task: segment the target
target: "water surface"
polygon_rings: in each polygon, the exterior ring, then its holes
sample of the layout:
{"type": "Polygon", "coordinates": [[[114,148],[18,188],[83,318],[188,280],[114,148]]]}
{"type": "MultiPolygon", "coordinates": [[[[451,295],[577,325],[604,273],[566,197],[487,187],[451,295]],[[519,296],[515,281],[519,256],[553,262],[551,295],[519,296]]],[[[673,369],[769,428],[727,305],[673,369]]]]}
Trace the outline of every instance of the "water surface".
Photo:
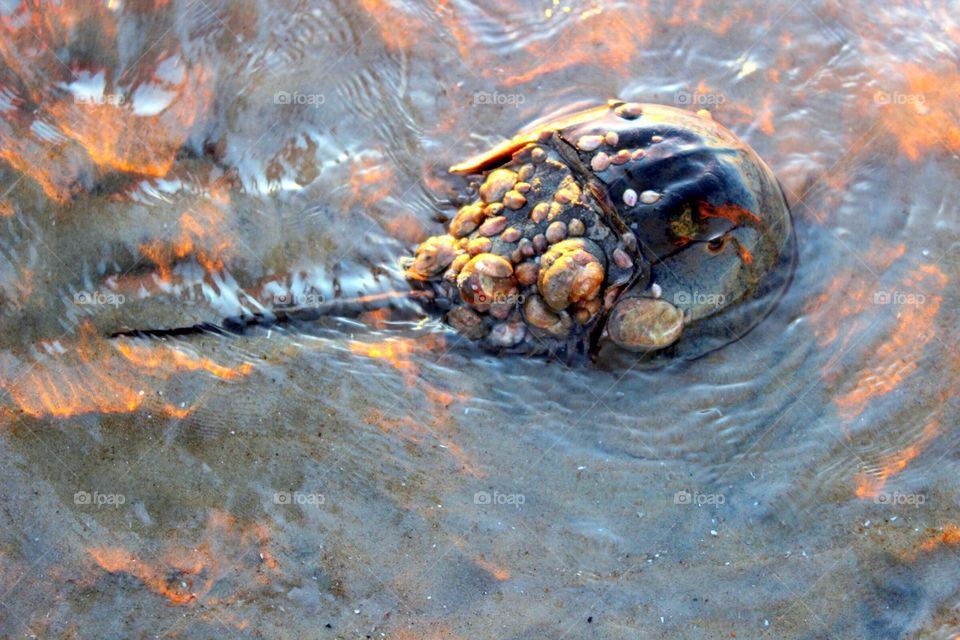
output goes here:
{"type": "Polygon", "coordinates": [[[207,2],[206,0],[2,5],[0,84],[0,457],[6,497],[0,516],[0,634],[5,637],[592,638],[951,638],[960,634],[957,389],[960,364],[956,281],[960,274],[960,25],[953,3],[509,1],[207,2]],[[114,332],[213,323],[278,307],[394,290],[399,262],[419,240],[439,232],[461,185],[445,169],[545,114],[614,97],[708,110],[757,150],[778,175],[794,214],[800,256],[794,284],[772,315],[745,338],[702,359],[654,369],[493,357],[401,308],[229,336],[107,339],[114,332]]]}

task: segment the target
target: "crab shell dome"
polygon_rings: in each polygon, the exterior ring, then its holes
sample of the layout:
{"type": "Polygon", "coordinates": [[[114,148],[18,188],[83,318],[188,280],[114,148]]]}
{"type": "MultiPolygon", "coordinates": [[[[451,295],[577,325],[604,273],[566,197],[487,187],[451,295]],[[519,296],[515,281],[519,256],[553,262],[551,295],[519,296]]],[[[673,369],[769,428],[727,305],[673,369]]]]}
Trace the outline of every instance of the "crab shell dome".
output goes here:
{"type": "MultiPolygon", "coordinates": [[[[646,360],[697,357],[742,336],[768,313],[790,280],[795,256],[791,217],[782,192],[772,172],[750,147],[710,118],[667,106],[610,101],[607,105],[536,123],[500,146],[451,168],[452,172],[479,176],[480,201],[461,209],[449,227],[453,240],[426,242],[419,263],[453,263],[445,277],[450,281],[479,254],[493,253],[514,266],[507,288],[516,286],[516,309],[472,307],[470,313],[494,313],[492,322],[513,328],[486,332],[516,340],[509,346],[521,351],[552,350],[565,339],[590,343],[596,353],[614,358],[641,353],[646,360]]],[[[483,333],[471,314],[470,329],[474,337],[483,333]]],[[[472,271],[459,281],[479,282],[472,271]]]]}

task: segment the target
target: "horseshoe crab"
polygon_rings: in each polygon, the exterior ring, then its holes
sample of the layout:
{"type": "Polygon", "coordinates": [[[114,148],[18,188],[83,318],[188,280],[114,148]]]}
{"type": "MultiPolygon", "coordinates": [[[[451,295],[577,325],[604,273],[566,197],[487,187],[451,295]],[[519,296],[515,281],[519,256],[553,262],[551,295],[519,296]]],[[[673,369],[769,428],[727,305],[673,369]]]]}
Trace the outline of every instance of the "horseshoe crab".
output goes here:
{"type": "Polygon", "coordinates": [[[427,293],[452,328],[494,350],[526,354],[616,351],[662,356],[696,357],[741,337],[767,314],[789,281],[796,252],[789,209],[773,173],[751,148],[710,118],[667,106],[610,101],[607,105],[537,124],[489,151],[450,168],[451,172],[467,176],[479,197],[456,212],[445,234],[427,239],[405,265],[405,277],[414,289],[427,293]]]}

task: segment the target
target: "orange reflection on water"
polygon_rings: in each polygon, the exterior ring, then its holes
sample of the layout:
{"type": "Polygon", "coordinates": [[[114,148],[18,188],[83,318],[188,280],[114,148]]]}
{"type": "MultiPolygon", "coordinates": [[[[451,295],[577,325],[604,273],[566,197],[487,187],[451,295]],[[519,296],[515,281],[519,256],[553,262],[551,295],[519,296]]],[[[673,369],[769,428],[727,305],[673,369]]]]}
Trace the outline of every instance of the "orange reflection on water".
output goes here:
{"type": "MultiPolygon", "coordinates": [[[[227,511],[212,510],[198,540],[191,544],[170,544],[156,554],[141,553],[119,546],[93,546],[86,550],[100,569],[112,574],[126,574],[138,579],[147,589],[166,598],[171,604],[184,605],[197,601],[205,605],[228,604],[242,597],[243,593],[233,593],[210,595],[212,586],[228,576],[241,592],[245,585],[267,585],[272,575],[280,572],[279,566],[269,550],[268,528],[259,522],[241,526],[227,511]]],[[[243,629],[248,623],[237,619],[233,625],[243,629]]]]}
{"type": "MultiPolygon", "coordinates": [[[[936,264],[920,264],[910,270],[891,286],[882,286],[873,274],[886,272],[906,253],[903,245],[889,245],[877,240],[864,255],[868,267],[850,268],[839,273],[828,283],[823,292],[808,304],[805,310],[810,317],[820,347],[832,346],[831,356],[823,366],[823,378],[829,381],[843,381],[847,388],[836,394],[833,400],[838,416],[847,424],[851,424],[874,402],[898,389],[917,371],[930,343],[937,338],[935,320],[943,299],[941,293],[949,283],[946,275],[936,264]],[[872,335],[878,318],[889,322],[889,327],[878,344],[861,353],[858,370],[850,377],[842,377],[844,368],[836,366],[839,360],[856,349],[863,335],[872,335]]],[[[873,467],[855,476],[855,494],[861,498],[875,498],[882,493],[889,479],[900,473],[941,434],[940,412],[936,411],[920,433],[904,446],[884,456],[873,467]]]]}
{"type": "Polygon", "coordinates": [[[422,25],[406,13],[394,6],[387,0],[359,0],[361,8],[367,12],[375,22],[383,41],[390,49],[399,50],[409,49],[417,40],[417,35],[422,25]]]}
{"type": "Polygon", "coordinates": [[[420,444],[424,436],[431,437],[460,462],[465,472],[476,477],[484,477],[484,473],[464,451],[461,446],[448,437],[452,427],[448,408],[455,402],[463,402],[470,397],[464,392],[453,393],[439,389],[420,377],[415,358],[424,354],[442,352],[446,349],[446,339],[441,335],[428,334],[419,339],[392,339],[376,342],[351,341],[348,345],[351,353],[388,362],[395,369],[402,372],[406,385],[421,389],[426,401],[418,415],[395,418],[377,409],[370,410],[364,419],[367,424],[379,427],[384,433],[395,433],[404,439],[420,444]]]}
{"type": "Polygon", "coordinates": [[[183,77],[174,83],[155,78],[150,82],[151,90],[172,95],[163,97],[169,104],[153,116],[136,112],[133,100],[118,104],[110,102],[98,103],[93,102],[79,103],[73,98],[50,103],[47,108],[61,131],[81,145],[96,165],[118,171],[151,176],[165,176],[173,164],[177,152],[186,140],[196,119],[206,111],[212,101],[212,86],[208,74],[200,67],[176,70],[183,77]]]}
{"type": "Polygon", "coordinates": [[[378,342],[367,342],[351,341],[347,346],[353,354],[384,360],[388,362],[396,369],[402,371],[410,371],[414,369],[413,362],[409,356],[418,350],[417,341],[409,339],[392,339],[378,342]]]}
{"type": "Polygon", "coordinates": [[[878,497],[882,493],[889,478],[893,477],[903,471],[913,459],[917,457],[940,433],[940,421],[934,420],[926,425],[917,439],[912,443],[903,449],[895,452],[884,459],[879,469],[873,473],[863,472],[857,475],[856,480],[855,495],[860,498],[871,499],[878,497]]]}
{"type": "Polygon", "coordinates": [[[929,553],[934,551],[941,546],[954,546],[960,544],[960,526],[948,522],[940,531],[933,534],[924,541],[915,546],[912,550],[904,554],[904,558],[909,561],[913,561],[922,553],[929,553]]]}
{"type": "Polygon", "coordinates": [[[482,553],[480,555],[474,558],[474,562],[483,569],[489,573],[497,580],[502,582],[510,579],[511,575],[508,569],[487,558],[482,553]]]}
{"type": "Polygon", "coordinates": [[[423,413],[415,417],[409,415],[395,418],[378,409],[371,409],[363,419],[367,424],[378,427],[385,433],[392,433],[412,443],[423,444],[425,437],[435,440],[439,447],[449,452],[460,464],[464,473],[481,479],[487,475],[469,455],[464,452],[461,446],[444,434],[451,431],[449,417],[444,415],[443,408],[429,402],[423,413]]]}
{"type": "Polygon", "coordinates": [[[774,115],[773,109],[774,101],[774,97],[772,93],[767,93],[764,97],[761,105],[761,109],[757,116],[758,126],[762,132],[769,136],[775,135],[776,131],[773,119],[774,115]]]}
{"type": "Polygon", "coordinates": [[[391,310],[387,308],[364,311],[359,317],[360,321],[374,329],[379,330],[383,330],[386,326],[391,316],[391,310]]]}
{"type": "MultiPolygon", "coordinates": [[[[869,277],[871,273],[864,274],[864,268],[851,267],[839,271],[830,281],[825,290],[806,305],[804,312],[812,318],[815,335],[820,346],[831,345],[841,338],[841,344],[835,345],[836,351],[843,352],[858,330],[865,328],[866,324],[860,317],[873,301],[873,296],[877,289],[877,284],[869,277]]],[[[862,258],[868,262],[869,271],[880,273],[884,272],[899,258],[904,255],[906,248],[904,244],[890,245],[878,239],[873,241],[869,249],[862,258]]]]}
{"type": "Polygon", "coordinates": [[[463,636],[458,635],[446,625],[439,622],[433,622],[429,623],[415,623],[416,628],[412,630],[401,629],[390,635],[397,640],[464,640],[463,636]]]}
{"type": "MultiPolygon", "coordinates": [[[[824,367],[825,378],[838,375],[834,365],[855,343],[863,332],[869,331],[877,316],[885,310],[895,310],[894,324],[880,344],[866,353],[849,389],[836,395],[833,401],[839,416],[848,424],[857,419],[872,403],[896,390],[917,370],[929,344],[936,338],[935,319],[942,302],[941,291],[947,286],[948,278],[937,265],[921,264],[906,274],[891,291],[880,287],[871,277],[849,273],[839,274],[808,309],[815,316],[823,314],[826,321],[815,325],[819,342],[823,345],[839,343],[835,354],[824,367]]],[[[941,434],[940,416],[934,416],[911,442],[882,458],[872,469],[858,473],[854,480],[856,497],[874,499],[882,493],[889,479],[900,473],[941,434]]],[[[884,270],[903,254],[903,247],[886,247],[874,244],[874,250],[868,254],[875,265],[887,264],[884,270]]]]}
{"type": "Polygon", "coordinates": [[[81,327],[80,339],[74,350],[68,350],[59,357],[44,355],[23,375],[4,375],[0,384],[10,395],[23,412],[34,417],[65,417],[93,412],[112,413],[126,413],[136,410],[144,400],[141,384],[130,384],[105,365],[102,357],[103,345],[96,337],[91,326],[86,324],[81,327]]]}
{"type": "MultiPolygon", "coordinates": [[[[505,86],[513,86],[532,81],[554,72],[579,65],[612,70],[621,76],[627,77],[632,69],[630,63],[639,46],[648,39],[654,28],[649,21],[631,19],[614,12],[599,11],[582,14],[579,20],[566,24],[553,38],[529,41],[524,50],[528,54],[527,67],[501,80],[505,86]]],[[[646,1],[637,4],[645,7],[646,1]]]]}
{"type": "MultiPolygon", "coordinates": [[[[871,401],[894,390],[910,375],[915,371],[927,345],[936,335],[934,321],[943,297],[932,292],[943,290],[947,282],[947,276],[935,265],[921,265],[902,281],[903,291],[915,296],[913,304],[898,304],[897,323],[887,339],[871,354],[868,365],[862,369],[852,389],[834,399],[840,415],[850,421],[859,416],[871,401]]],[[[870,295],[870,301],[876,303],[876,295],[891,294],[882,291],[870,295]]]]}
{"type": "Polygon", "coordinates": [[[366,151],[359,155],[351,166],[349,182],[351,196],[350,203],[367,207],[372,207],[388,196],[396,183],[396,179],[383,154],[371,151],[366,151]]]}
{"type": "Polygon", "coordinates": [[[131,362],[138,366],[150,369],[185,371],[206,371],[217,377],[224,379],[231,379],[248,375],[254,367],[249,363],[244,363],[234,368],[223,366],[209,359],[197,356],[166,345],[150,346],[118,342],[116,346],[119,352],[131,362]]]}
{"type": "Polygon", "coordinates": [[[92,326],[84,322],[76,345],[37,356],[37,361],[22,374],[15,369],[0,378],[0,387],[8,393],[22,412],[30,416],[62,418],[92,413],[114,414],[129,413],[142,409],[156,410],[171,417],[182,418],[190,414],[192,406],[179,406],[157,401],[155,397],[161,383],[176,374],[191,371],[205,371],[221,379],[229,379],[249,375],[253,366],[245,362],[233,368],[222,365],[159,341],[141,343],[119,340],[111,342],[97,336],[92,326]]]}
{"type": "Polygon", "coordinates": [[[54,145],[49,148],[39,142],[30,139],[30,136],[0,120],[0,157],[4,160],[16,171],[31,177],[40,187],[49,198],[62,202],[69,199],[74,188],[63,176],[77,173],[74,169],[82,163],[78,162],[67,162],[74,159],[63,144],[54,145]],[[50,162],[51,157],[61,161],[57,169],[53,168],[55,163],[50,162]]]}
{"type": "MultiPolygon", "coordinates": [[[[610,72],[625,79],[637,73],[636,57],[655,34],[672,32],[678,29],[701,30],[724,36],[737,23],[755,23],[759,21],[753,9],[708,3],[701,0],[680,0],[670,3],[673,12],[667,15],[647,0],[612,4],[599,1],[579,2],[502,0],[483,3],[482,7],[466,11],[450,0],[438,0],[435,12],[454,41],[464,62],[477,73],[508,87],[539,80],[550,74],[581,67],[588,73],[610,72]],[[504,59],[494,59],[487,52],[502,52],[504,59]]],[[[781,17],[780,12],[770,12],[769,24],[781,17]]],[[[382,5],[371,0],[365,4],[382,5]]]]}
{"type": "Polygon", "coordinates": [[[446,348],[446,341],[442,335],[429,334],[419,339],[393,339],[376,342],[365,342],[351,341],[348,346],[353,354],[384,360],[403,374],[406,385],[420,389],[425,401],[415,415],[393,416],[379,409],[371,409],[364,418],[365,423],[417,444],[422,444],[425,438],[432,439],[460,463],[464,472],[475,477],[485,477],[484,473],[459,444],[452,439],[454,432],[450,411],[451,404],[465,402],[470,397],[464,392],[452,393],[435,387],[421,377],[415,358],[426,353],[443,352],[446,348]]]}
{"type": "Polygon", "coordinates": [[[916,161],[932,150],[941,149],[953,154],[960,153],[960,103],[957,98],[960,93],[960,73],[953,70],[937,70],[910,63],[903,66],[901,71],[906,80],[906,85],[895,91],[878,91],[873,94],[873,102],[879,104],[880,122],[889,134],[895,138],[901,152],[911,160],[916,161]]]}
{"type": "Polygon", "coordinates": [[[668,25],[678,27],[682,26],[695,27],[709,31],[719,35],[725,35],[734,24],[755,24],[762,23],[766,25],[768,29],[772,29],[780,19],[783,14],[776,10],[770,11],[767,16],[759,15],[755,8],[746,5],[726,4],[708,2],[704,0],[677,0],[674,4],[674,13],[667,21],[668,25]]]}
{"type": "MultiPolygon", "coordinates": [[[[139,559],[126,549],[114,547],[95,547],[87,550],[101,569],[111,573],[124,573],[139,579],[149,590],[164,596],[173,604],[185,604],[195,599],[193,579],[203,569],[203,565],[183,566],[168,568],[155,567],[139,559]]],[[[208,590],[210,585],[203,585],[208,590]]]]}
{"type": "MultiPolygon", "coordinates": [[[[175,47],[158,46],[167,32],[138,58],[136,68],[121,70],[108,52],[116,51],[121,13],[110,10],[104,3],[66,1],[62,3],[23,3],[18,10],[0,15],[0,59],[9,72],[0,88],[10,103],[0,114],[0,156],[18,171],[33,178],[51,199],[66,201],[78,189],[81,176],[120,172],[152,176],[166,175],[197,121],[205,116],[213,100],[213,79],[204,67],[187,64],[175,47]],[[75,52],[93,45],[104,55],[100,58],[75,52]]],[[[130,13],[155,11],[144,3],[130,7],[130,13]]]]}
{"type": "Polygon", "coordinates": [[[139,250],[158,267],[158,276],[162,282],[170,284],[173,280],[171,271],[175,265],[186,258],[193,258],[210,274],[218,273],[223,270],[225,259],[230,256],[234,248],[226,230],[226,207],[207,201],[202,201],[191,211],[182,214],[179,223],[179,236],[169,241],[153,240],[142,245],[139,250]]]}
{"type": "Polygon", "coordinates": [[[418,371],[413,358],[414,354],[420,354],[441,351],[446,348],[446,341],[442,335],[428,335],[417,339],[393,338],[380,341],[350,341],[347,345],[351,353],[388,362],[396,369],[405,373],[407,384],[413,386],[418,378],[418,371]]]}

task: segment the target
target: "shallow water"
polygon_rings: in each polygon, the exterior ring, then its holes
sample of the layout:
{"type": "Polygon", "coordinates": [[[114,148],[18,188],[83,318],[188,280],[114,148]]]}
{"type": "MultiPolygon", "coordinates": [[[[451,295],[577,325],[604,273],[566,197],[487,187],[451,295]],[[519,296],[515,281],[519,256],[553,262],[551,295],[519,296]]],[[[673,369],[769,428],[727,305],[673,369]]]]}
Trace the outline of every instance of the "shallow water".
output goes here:
{"type": "Polygon", "coordinates": [[[871,3],[531,2],[214,2],[157,0],[19,8],[4,2],[0,45],[0,327],[0,451],[6,498],[0,517],[0,633],[3,637],[618,638],[952,638],[960,634],[960,528],[955,391],[960,373],[956,281],[960,274],[960,24],[952,2],[871,3]],[[278,305],[389,291],[398,286],[398,260],[425,236],[438,233],[460,185],[445,169],[549,112],[615,97],[709,110],[757,150],[778,175],[793,210],[800,254],[794,283],[772,315],[746,337],[702,359],[654,369],[493,357],[401,309],[225,336],[109,340],[113,332],[214,322],[278,305]]]}

